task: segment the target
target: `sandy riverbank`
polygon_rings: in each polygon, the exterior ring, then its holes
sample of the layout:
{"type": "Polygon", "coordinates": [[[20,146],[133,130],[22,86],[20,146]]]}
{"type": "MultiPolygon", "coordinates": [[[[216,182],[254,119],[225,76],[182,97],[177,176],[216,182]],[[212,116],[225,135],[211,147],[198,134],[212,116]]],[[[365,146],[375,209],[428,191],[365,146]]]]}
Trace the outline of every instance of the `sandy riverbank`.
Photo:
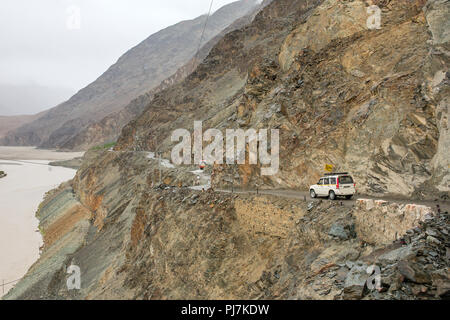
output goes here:
{"type": "Polygon", "coordinates": [[[83,156],[84,152],[59,152],[51,150],[46,150],[38,149],[34,147],[14,147],[0,146],[0,159],[5,160],[44,160],[48,161],[67,160],[83,156]]]}
{"type": "MultiPolygon", "coordinates": [[[[0,171],[5,171],[8,175],[0,180],[0,257],[0,298],[2,294],[1,284],[3,279],[6,283],[21,278],[39,256],[39,248],[42,244],[42,239],[40,233],[36,232],[38,228],[38,221],[34,216],[46,192],[56,187],[60,184],[73,178],[77,171],[67,168],[48,166],[49,161],[69,159],[83,154],[77,153],[64,153],[45,150],[39,150],[32,148],[22,148],[0,147],[0,171]]],[[[13,284],[5,286],[5,293],[11,288],[13,284]]]]}

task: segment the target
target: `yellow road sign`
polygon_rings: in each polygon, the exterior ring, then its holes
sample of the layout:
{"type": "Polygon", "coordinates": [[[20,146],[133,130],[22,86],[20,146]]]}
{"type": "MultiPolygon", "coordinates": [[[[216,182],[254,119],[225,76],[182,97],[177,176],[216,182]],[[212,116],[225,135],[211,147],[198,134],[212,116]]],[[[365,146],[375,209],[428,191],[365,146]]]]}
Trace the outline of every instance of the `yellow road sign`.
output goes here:
{"type": "Polygon", "coordinates": [[[329,172],[332,172],[334,167],[333,165],[326,164],[325,166],[325,170],[329,172]]]}

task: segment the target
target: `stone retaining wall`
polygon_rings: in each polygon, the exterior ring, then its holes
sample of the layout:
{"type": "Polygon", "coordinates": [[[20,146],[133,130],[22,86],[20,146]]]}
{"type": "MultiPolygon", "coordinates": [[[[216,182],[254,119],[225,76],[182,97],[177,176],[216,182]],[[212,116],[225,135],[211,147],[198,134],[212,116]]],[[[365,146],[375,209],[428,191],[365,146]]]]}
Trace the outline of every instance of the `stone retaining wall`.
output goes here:
{"type": "Polygon", "coordinates": [[[388,244],[402,237],[406,231],[418,226],[419,222],[424,220],[427,215],[432,215],[432,209],[426,206],[411,204],[402,204],[392,203],[382,200],[358,199],[356,203],[356,208],[352,211],[355,218],[355,228],[359,238],[371,244],[388,244]]]}
{"type": "Polygon", "coordinates": [[[235,207],[237,216],[241,227],[246,230],[250,234],[260,233],[271,236],[286,238],[295,224],[295,217],[300,217],[304,214],[299,208],[297,213],[290,210],[285,210],[278,207],[263,197],[260,198],[257,198],[241,200],[236,200],[235,207]]]}

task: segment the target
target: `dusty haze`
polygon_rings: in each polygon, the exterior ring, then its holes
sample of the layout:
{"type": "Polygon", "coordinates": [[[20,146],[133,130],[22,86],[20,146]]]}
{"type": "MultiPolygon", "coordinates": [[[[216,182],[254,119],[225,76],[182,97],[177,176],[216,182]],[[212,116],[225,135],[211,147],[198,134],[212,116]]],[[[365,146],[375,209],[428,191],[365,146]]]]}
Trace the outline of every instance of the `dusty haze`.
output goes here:
{"type": "MultiPolygon", "coordinates": [[[[73,94],[96,79],[126,51],[157,31],[184,20],[192,19],[208,12],[211,0],[184,1],[180,0],[160,1],[135,0],[131,1],[119,0],[110,1],[102,0],[79,0],[69,1],[49,0],[45,1],[17,0],[2,3],[0,15],[0,115],[32,114],[52,107],[68,99],[73,94]],[[7,90],[2,90],[8,87],[23,93],[12,100],[7,90]],[[80,24],[73,23],[78,15],[80,24]],[[34,92],[40,88],[40,93],[34,92]]],[[[214,0],[213,11],[214,11],[234,0],[214,0]]]]}

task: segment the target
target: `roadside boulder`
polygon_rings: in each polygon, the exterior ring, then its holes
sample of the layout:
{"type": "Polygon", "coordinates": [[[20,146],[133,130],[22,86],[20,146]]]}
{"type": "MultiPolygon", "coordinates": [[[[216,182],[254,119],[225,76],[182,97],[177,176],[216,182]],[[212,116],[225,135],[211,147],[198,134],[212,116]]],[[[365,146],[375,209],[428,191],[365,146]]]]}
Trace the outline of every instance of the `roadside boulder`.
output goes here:
{"type": "Polygon", "coordinates": [[[354,224],[345,224],[337,222],[331,226],[331,227],[328,233],[329,235],[340,239],[341,240],[348,240],[352,238],[356,237],[355,228],[354,229],[354,224]]]}
{"type": "Polygon", "coordinates": [[[411,281],[418,284],[431,284],[431,276],[427,273],[417,264],[408,261],[402,260],[397,264],[397,268],[400,274],[410,281],[411,281]]]}
{"type": "Polygon", "coordinates": [[[432,282],[434,287],[436,287],[436,296],[445,299],[449,299],[450,297],[450,275],[448,270],[440,270],[432,274],[432,282]]]}
{"type": "Polygon", "coordinates": [[[356,263],[351,269],[348,273],[345,279],[344,284],[344,299],[361,299],[363,296],[365,287],[368,277],[367,270],[368,266],[363,263],[356,263]]]}
{"type": "Polygon", "coordinates": [[[379,259],[379,262],[385,265],[397,262],[397,261],[406,259],[415,255],[415,253],[412,249],[412,248],[411,244],[407,246],[401,247],[383,254],[379,256],[378,261],[379,259]]]}

